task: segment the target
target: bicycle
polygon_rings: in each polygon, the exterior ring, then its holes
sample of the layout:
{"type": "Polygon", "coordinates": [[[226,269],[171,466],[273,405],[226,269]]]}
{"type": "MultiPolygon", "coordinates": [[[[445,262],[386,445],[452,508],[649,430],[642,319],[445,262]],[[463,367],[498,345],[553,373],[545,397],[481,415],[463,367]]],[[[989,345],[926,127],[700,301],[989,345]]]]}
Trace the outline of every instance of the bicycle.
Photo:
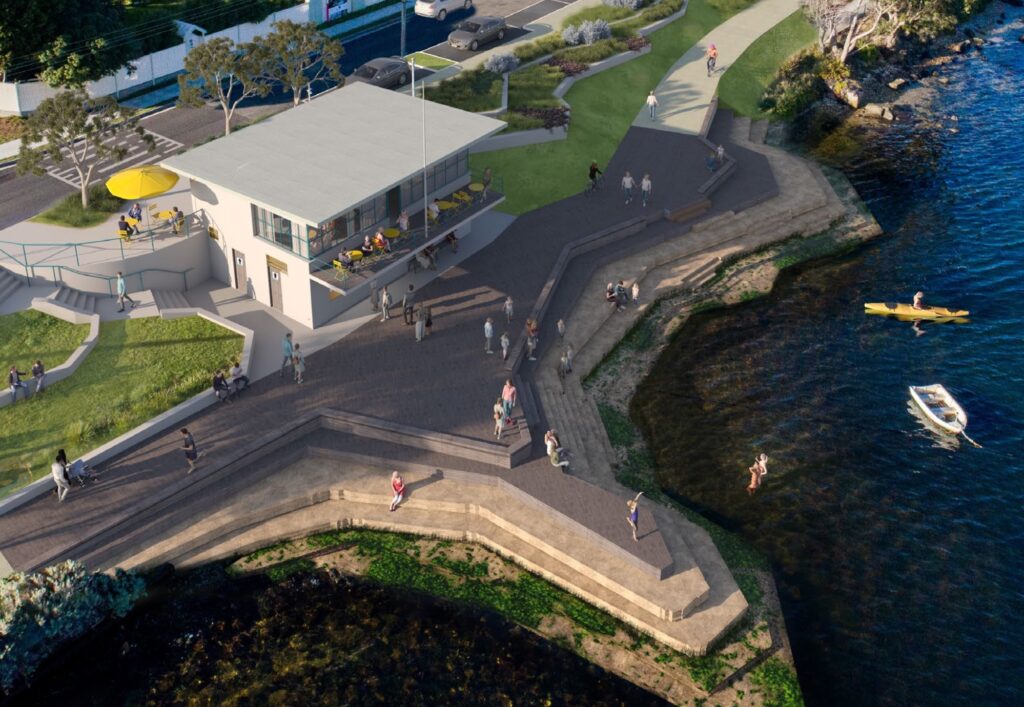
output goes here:
{"type": "Polygon", "coordinates": [[[594,180],[588,180],[589,182],[585,189],[584,194],[588,195],[595,192],[603,187],[604,183],[604,173],[599,173],[594,180]]]}

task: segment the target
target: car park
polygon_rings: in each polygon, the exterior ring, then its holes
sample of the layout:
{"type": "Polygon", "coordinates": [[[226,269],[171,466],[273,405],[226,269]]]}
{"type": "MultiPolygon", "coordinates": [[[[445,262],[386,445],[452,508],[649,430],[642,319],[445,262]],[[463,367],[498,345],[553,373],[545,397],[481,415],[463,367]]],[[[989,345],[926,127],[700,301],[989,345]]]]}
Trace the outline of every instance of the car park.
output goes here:
{"type": "Polygon", "coordinates": [[[472,8],[472,0],[417,0],[414,7],[414,13],[420,16],[430,18],[435,18],[439,21],[444,21],[447,16],[450,12],[462,9],[468,10],[472,8]]]}
{"type": "Polygon", "coordinates": [[[454,48],[464,50],[476,51],[480,46],[490,42],[503,40],[506,34],[507,26],[504,18],[492,16],[480,16],[461,22],[448,38],[448,43],[454,48]]]}
{"type": "Polygon", "coordinates": [[[409,79],[409,66],[403,58],[397,56],[372,59],[359,67],[346,79],[350,82],[362,82],[385,88],[405,85],[409,79]]]}

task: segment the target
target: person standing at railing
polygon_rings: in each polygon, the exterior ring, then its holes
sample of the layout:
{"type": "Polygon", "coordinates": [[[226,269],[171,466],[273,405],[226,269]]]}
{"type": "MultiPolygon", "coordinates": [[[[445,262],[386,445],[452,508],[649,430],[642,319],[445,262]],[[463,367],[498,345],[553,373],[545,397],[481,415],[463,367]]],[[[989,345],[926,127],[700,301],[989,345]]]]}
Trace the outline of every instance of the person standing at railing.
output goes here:
{"type": "Polygon", "coordinates": [[[118,312],[124,312],[124,307],[125,301],[129,302],[131,306],[131,309],[135,309],[136,303],[128,294],[125,280],[121,271],[117,271],[117,296],[119,307],[118,312]]]}

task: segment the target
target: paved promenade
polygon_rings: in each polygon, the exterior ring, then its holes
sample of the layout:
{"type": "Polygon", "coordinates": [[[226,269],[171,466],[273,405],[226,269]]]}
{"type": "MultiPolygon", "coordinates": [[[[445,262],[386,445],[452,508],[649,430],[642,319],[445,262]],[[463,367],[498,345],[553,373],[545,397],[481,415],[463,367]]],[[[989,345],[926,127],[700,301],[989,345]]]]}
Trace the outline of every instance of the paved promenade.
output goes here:
{"type": "Polygon", "coordinates": [[[764,33],[800,8],[799,0],[763,0],[732,17],[700,40],[680,58],[654,90],[659,103],[658,115],[652,122],[646,105],[637,115],[633,126],[651,127],[693,135],[699,134],[708,108],[717,91],[719,79],[750,45],[764,33]],[[705,56],[709,44],[715,44],[718,51],[717,68],[710,78],[707,74],[705,56]]]}

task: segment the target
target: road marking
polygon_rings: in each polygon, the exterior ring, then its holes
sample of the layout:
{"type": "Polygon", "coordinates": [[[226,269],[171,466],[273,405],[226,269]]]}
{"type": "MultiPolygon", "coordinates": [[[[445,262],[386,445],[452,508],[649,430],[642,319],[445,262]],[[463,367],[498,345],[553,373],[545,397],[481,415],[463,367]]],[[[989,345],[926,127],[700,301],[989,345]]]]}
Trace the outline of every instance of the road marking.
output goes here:
{"type": "MultiPolygon", "coordinates": [[[[125,157],[113,163],[106,159],[99,162],[93,173],[95,177],[91,183],[100,182],[100,176],[115,169],[131,164],[138,165],[154,162],[184,147],[182,143],[147,130],[146,133],[154,138],[154,150],[147,153],[145,144],[135,135],[114,138],[113,146],[119,147],[126,146],[128,150],[125,157]]],[[[77,189],[81,188],[81,181],[75,168],[65,166],[66,163],[58,163],[45,168],[46,174],[77,189]]],[[[95,151],[91,146],[85,155],[87,160],[93,159],[95,151]]],[[[69,151],[63,150],[65,155],[69,151]]],[[[104,143],[110,143],[110,139],[104,143]]]]}

